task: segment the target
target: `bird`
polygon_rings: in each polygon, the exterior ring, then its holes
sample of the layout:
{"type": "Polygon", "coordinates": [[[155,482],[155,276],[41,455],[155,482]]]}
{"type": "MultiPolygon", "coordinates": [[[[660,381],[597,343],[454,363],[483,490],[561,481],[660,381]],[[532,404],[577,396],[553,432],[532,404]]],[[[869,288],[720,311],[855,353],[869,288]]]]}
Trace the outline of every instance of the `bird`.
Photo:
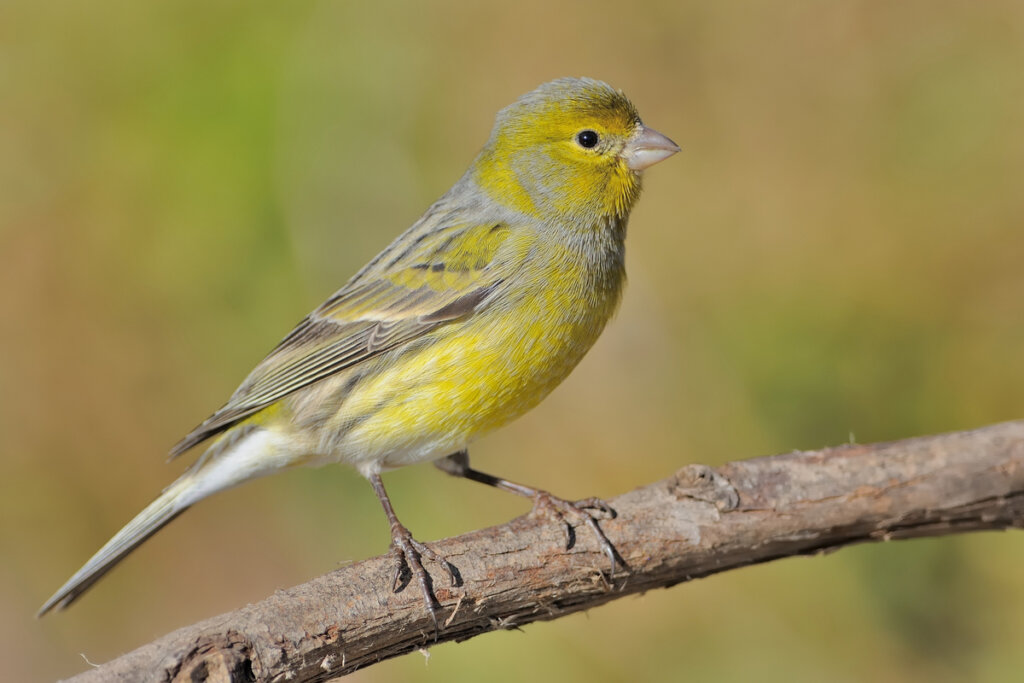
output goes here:
{"type": "Polygon", "coordinates": [[[592,529],[615,570],[616,552],[596,521],[615,512],[599,498],[571,501],[470,468],[469,443],[531,410],[567,376],[597,339],[619,305],[625,280],[625,239],[629,215],[640,193],[643,170],[680,151],[673,141],[644,124],[626,94],[592,78],[560,78],[537,87],[498,112],[491,134],[465,174],[412,225],[302,321],[248,375],[224,405],[170,449],[171,459],[204,443],[208,447],[185,472],[103,546],[41,606],[38,616],[67,607],[134,549],[200,499],[250,480],[297,466],[350,465],[369,481],[389,521],[395,568],[392,590],[397,591],[415,577],[436,626],[438,603],[423,559],[433,560],[455,587],[461,580],[453,564],[416,539],[398,519],[382,481],[381,472],[430,460],[445,472],[533,499],[534,507],[557,518],[571,547],[574,521],[592,529]]]}

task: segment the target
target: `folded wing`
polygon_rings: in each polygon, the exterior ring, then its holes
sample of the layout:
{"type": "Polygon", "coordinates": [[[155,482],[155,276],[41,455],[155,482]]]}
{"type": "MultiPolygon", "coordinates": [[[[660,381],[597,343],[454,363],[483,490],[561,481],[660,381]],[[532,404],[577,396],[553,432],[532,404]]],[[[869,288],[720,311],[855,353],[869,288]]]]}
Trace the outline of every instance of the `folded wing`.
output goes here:
{"type": "Polygon", "coordinates": [[[489,297],[528,250],[522,239],[512,239],[512,231],[502,223],[436,226],[418,224],[392,244],[365,269],[305,319],[253,370],[224,406],[197,427],[171,450],[172,458],[290,394],[338,372],[406,344],[443,325],[472,316],[484,307],[489,297]]]}

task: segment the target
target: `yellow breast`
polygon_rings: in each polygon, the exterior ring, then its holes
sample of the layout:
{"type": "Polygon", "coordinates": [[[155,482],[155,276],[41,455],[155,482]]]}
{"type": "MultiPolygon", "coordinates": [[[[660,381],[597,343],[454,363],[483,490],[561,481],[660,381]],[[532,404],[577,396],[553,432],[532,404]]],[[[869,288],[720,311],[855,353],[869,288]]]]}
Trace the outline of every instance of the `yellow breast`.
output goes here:
{"type": "Polygon", "coordinates": [[[508,289],[501,299],[471,318],[440,329],[411,348],[384,355],[354,385],[327,427],[326,439],[339,437],[346,461],[381,460],[387,467],[443,456],[465,447],[471,440],[514,419],[535,406],[565,378],[594,343],[617,306],[624,278],[621,253],[601,255],[602,262],[596,265],[563,246],[548,249],[535,277],[508,289]]]}

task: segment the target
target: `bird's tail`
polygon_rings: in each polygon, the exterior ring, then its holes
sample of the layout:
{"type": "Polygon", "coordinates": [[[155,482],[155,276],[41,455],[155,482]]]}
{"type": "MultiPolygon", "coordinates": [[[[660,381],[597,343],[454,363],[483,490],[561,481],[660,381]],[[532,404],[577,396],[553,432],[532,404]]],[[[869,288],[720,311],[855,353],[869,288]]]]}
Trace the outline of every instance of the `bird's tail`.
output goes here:
{"type": "Polygon", "coordinates": [[[226,489],[253,478],[274,472],[289,464],[287,451],[273,433],[260,429],[240,430],[237,434],[228,433],[208,450],[191,469],[163,491],[161,495],[118,532],[42,606],[36,616],[40,617],[55,608],[62,609],[71,604],[129,553],[193,504],[213,493],[226,489]]]}
{"type": "Polygon", "coordinates": [[[193,476],[187,473],[176,481],[114,536],[50,598],[43,604],[36,616],[40,617],[55,608],[62,609],[70,605],[123,558],[191,505],[188,494],[193,486],[193,476]]]}

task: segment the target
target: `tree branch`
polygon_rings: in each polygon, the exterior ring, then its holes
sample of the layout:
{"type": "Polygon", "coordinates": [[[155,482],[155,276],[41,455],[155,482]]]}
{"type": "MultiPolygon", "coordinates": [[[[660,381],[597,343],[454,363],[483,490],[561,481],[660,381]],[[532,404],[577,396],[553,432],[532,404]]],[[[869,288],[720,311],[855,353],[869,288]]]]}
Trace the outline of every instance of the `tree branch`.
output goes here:
{"type": "Polygon", "coordinates": [[[321,681],[439,642],[467,639],[481,633],[553,619],[625,596],[735,568],[789,556],[818,553],[855,543],[1024,527],[1024,420],[968,431],[873,445],[854,445],[733,462],[714,468],[698,465],[685,467],[669,478],[635,490],[609,501],[619,514],[601,525],[631,569],[608,578],[608,563],[592,535],[581,529],[575,547],[565,552],[563,532],[547,519],[526,515],[508,523],[430,544],[458,567],[466,584],[460,588],[435,587],[447,620],[437,635],[415,584],[396,594],[390,591],[393,559],[386,555],[350,565],[246,607],[179,630],[72,679],[76,681],[321,681]]]}

